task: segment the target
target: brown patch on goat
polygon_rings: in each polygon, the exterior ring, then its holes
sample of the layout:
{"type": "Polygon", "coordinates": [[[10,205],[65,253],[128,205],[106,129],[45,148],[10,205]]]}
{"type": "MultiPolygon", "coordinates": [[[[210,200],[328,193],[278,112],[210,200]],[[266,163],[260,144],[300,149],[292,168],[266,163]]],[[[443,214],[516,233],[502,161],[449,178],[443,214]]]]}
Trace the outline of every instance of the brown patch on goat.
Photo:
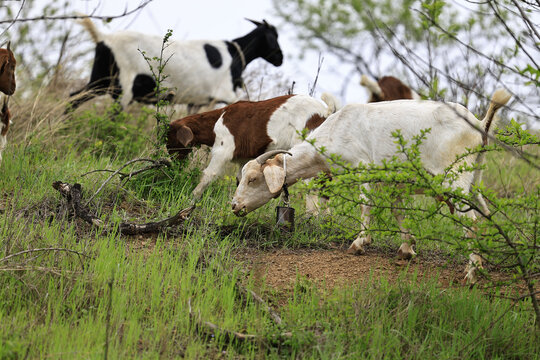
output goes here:
{"type": "Polygon", "coordinates": [[[306,124],[306,128],[311,131],[321,125],[326,119],[326,118],[318,114],[314,114],[307,122],[306,124]]]}
{"type": "Polygon", "coordinates": [[[16,88],[15,73],[16,60],[11,50],[7,49],[0,48],[0,91],[7,95],[11,95],[15,92],[16,88]]]}
{"type": "Polygon", "coordinates": [[[4,125],[1,130],[0,135],[5,136],[8,131],[9,128],[11,115],[9,110],[6,104],[4,102],[0,115],[1,121],[4,125]]]}
{"type": "Polygon", "coordinates": [[[389,101],[403,99],[413,99],[411,90],[408,86],[404,84],[398,79],[394,77],[390,76],[385,76],[378,80],[378,84],[382,91],[384,96],[381,98],[375,94],[373,94],[369,102],[389,101]]]}
{"type": "Polygon", "coordinates": [[[174,155],[178,158],[182,159],[190,153],[193,146],[205,145],[212,146],[215,140],[214,126],[224,112],[228,107],[223,108],[198,114],[194,114],[171,122],[168,134],[167,147],[169,154],[174,155]],[[183,126],[190,128],[193,134],[193,139],[189,144],[189,148],[180,142],[177,136],[177,131],[183,126]]]}
{"type": "Polygon", "coordinates": [[[232,158],[253,158],[263,153],[272,140],[267,133],[267,125],[273,113],[290,98],[295,95],[286,95],[259,102],[241,101],[224,108],[225,112],[223,124],[229,129],[234,138],[235,148],[232,158]]]}

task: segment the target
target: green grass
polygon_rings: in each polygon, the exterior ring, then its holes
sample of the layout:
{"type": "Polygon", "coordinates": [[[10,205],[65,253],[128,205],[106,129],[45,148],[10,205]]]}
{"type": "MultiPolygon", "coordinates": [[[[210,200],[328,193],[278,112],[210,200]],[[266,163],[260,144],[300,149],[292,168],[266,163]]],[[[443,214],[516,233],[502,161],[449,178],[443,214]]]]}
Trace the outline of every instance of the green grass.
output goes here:
{"type": "MultiPolygon", "coordinates": [[[[243,247],[272,248],[326,247],[336,243],[347,245],[351,239],[343,232],[327,227],[322,219],[309,219],[303,212],[302,199],[292,196],[298,213],[296,229],[290,233],[280,232],[274,224],[276,201],[243,218],[235,218],[228,207],[235,186],[233,179],[219,180],[208,189],[192,217],[182,226],[146,238],[106,235],[73,217],[60,196],[50,185],[56,180],[82,183],[85,198],[89,198],[110,174],[98,173],[80,177],[83,173],[96,169],[117,169],[128,159],[140,156],[140,143],[131,153],[125,143],[133,138],[119,139],[120,154],[110,147],[106,153],[95,151],[100,135],[94,131],[84,141],[93,151],[86,151],[76,137],[77,130],[64,127],[59,131],[64,136],[62,141],[10,142],[0,167],[0,359],[47,358],[92,359],[104,357],[107,345],[109,359],[203,358],[486,359],[538,359],[540,352],[540,343],[530,303],[527,299],[514,304],[505,298],[486,295],[475,289],[441,288],[437,280],[390,282],[384,278],[363,279],[333,288],[298,276],[292,292],[280,292],[256,281],[230,253],[243,247]],[[282,314],[283,324],[277,325],[273,322],[264,307],[238,290],[238,284],[254,290],[282,314]],[[202,324],[206,320],[225,330],[257,335],[253,341],[235,341],[218,331],[211,335],[202,324]],[[21,251],[39,248],[61,248],[75,251],[41,251],[5,258],[21,251]]],[[[117,179],[109,183],[91,205],[102,219],[115,222],[128,220],[140,223],[169,216],[188,205],[199,171],[176,163],[172,168],[141,175],[122,186],[117,179]]],[[[527,175],[525,169],[503,168],[511,181],[497,191],[518,191],[527,175]]],[[[400,239],[375,239],[392,248],[400,239]]],[[[488,173],[486,181],[500,178],[498,173],[488,173]]]]}

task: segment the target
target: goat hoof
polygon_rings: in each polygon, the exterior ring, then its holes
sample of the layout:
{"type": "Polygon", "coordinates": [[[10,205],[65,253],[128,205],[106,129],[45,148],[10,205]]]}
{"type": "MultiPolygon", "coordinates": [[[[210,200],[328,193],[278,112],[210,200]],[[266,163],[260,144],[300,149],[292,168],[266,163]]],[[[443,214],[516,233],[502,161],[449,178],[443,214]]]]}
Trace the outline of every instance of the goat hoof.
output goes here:
{"type": "Polygon", "coordinates": [[[354,244],[352,244],[347,251],[347,254],[354,255],[364,255],[366,252],[363,246],[359,246],[354,244]]]}
{"type": "Polygon", "coordinates": [[[403,260],[411,260],[416,254],[416,253],[413,248],[413,245],[409,245],[408,243],[403,243],[398,250],[397,255],[398,259],[403,260]]]}
{"type": "Polygon", "coordinates": [[[464,278],[466,284],[470,285],[471,286],[475,285],[478,281],[478,278],[476,274],[477,272],[477,268],[474,266],[470,266],[468,265],[466,270],[466,274],[464,278]]]}

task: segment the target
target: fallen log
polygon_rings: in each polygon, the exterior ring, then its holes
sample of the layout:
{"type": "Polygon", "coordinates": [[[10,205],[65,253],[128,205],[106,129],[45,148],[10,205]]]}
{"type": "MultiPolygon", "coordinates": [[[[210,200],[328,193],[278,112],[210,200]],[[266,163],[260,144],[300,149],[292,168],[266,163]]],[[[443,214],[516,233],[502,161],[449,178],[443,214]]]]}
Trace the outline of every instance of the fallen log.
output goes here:
{"type": "MultiPolygon", "coordinates": [[[[143,224],[137,224],[125,222],[120,223],[117,229],[109,228],[104,229],[105,233],[116,231],[125,235],[135,235],[147,233],[155,233],[160,231],[167,227],[175,226],[180,224],[187,219],[195,207],[194,205],[181,210],[176,214],[170,217],[160,221],[143,224]]],[[[73,210],[75,215],[91,225],[101,227],[106,224],[100,219],[93,215],[87,206],[82,204],[82,186],[77,183],[73,185],[59,181],[55,181],[52,185],[67,201],[68,206],[73,210]]]]}

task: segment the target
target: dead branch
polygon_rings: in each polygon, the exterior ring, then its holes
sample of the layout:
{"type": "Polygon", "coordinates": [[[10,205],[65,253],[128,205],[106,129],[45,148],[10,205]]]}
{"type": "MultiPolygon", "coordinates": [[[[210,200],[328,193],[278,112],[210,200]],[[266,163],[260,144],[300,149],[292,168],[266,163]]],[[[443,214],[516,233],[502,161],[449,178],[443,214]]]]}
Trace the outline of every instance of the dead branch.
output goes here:
{"type": "Polygon", "coordinates": [[[321,53],[319,53],[318,64],[316,76],[313,84],[310,90],[309,91],[309,96],[313,97],[317,83],[324,59],[324,58],[321,53]]]}
{"type": "Polygon", "coordinates": [[[104,20],[109,21],[113,19],[124,17],[132,14],[140,10],[154,0],[145,0],[140,5],[133,9],[128,11],[126,8],[123,13],[116,15],[110,15],[100,16],[91,14],[89,15],[71,15],[49,16],[42,16],[27,18],[18,18],[18,16],[12,19],[0,20],[0,24],[11,23],[36,21],[47,20],[64,20],[88,18],[104,20]]]}
{"type": "Polygon", "coordinates": [[[191,298],[188,299],[189,316],[190,320],[195,321],[195,326],[197,331],[200,332],[205,333],[210,336],[215,336],[215,333],[218,332],[222,334],[225,338],[227,342],[233,339],[241,341],[252,340],[257,339],[257,335],[246,334],[223,329],[214,324],[210,322],[201,320],[200,317],[200,312],[198,318],[196,318],[192,311],[191,302],[191,298]]]}
{"type": "Polygon", "coordinates": [[[81,272],[61,269],[37,266],[7,266],[5,267],[0,267],[0,271],[16,272],[29,271],[38,271],[44,273],[50,273],[59,276],[72,275],[76,275],[81,274],[81,272]]]}
{"type": "MultiPolygon", "coordinates": [[[[143,224],[136,224],[124,222],[119,224],[117,230],[111,227],[103,229],[105,233],[113,232],[117,231],[124,235],[134,235],[146,233],[155,233],[160,231],[165,228],[181,224],[191,213],[196,206],[193,205],[189,207],[181,210],[173,216],[160,221],[143,224]]],[[[103,221],[92,214],[87,205],[82,205],[82,189],[81,185],[77,183],[73,185],[59,181],[55,181],[52,185],[67,201],[70,208],[74,211],[75,215],[91,225],[102,227],[105,225],[103,221]]]]}
{"type": "Polygon", "coordinates": [[[81,175],[83,177],[94,173],[101,172],[107,172],[111,173],[118,174],[121,179],[130,178],[141,173],[155,168],[159,168],[165,166],[169,167],[173,164],[170,159],[166,158],[161,158],[157,160],[147,159],[135,159],[130,161],[128,165],[136,161],[147,161],[152,163],[152,164],[144,168],[133,171],[129,173],[124,173],[124,172],[107,169],[98,169],[90,171],[81,175]]]}
{"type": "Polygon", "coordinates": [[[279,314],[274,310],[257,294],[252,290],[250,290],[241,285],[242,284],[237,283],[236,285],[239,291],[244,294],[250,294],[254,300],[264,307],[264,308],[270,315],[274,322],[278,325],[282,324],[282,320],[279,314]]]}
{"type": "Polygon", "coordinates": [[[75,254],[79,256],[79,258],[82,257],[93,258],[90,256],[85,254],[71,249],[63,248],[36,248],[34,249],[30,249],[18,252],[4,257],[4,258],[0,259],[0,263],[8,260],[15,257],[30,253],[39,252],[45,252],[49,251],[58,252],[58,251],[71,253],[75,254]]]}
{"type": "Polygon", "coordinates": [[[171,162],[168,158],[163,158],[156,160],[151,159],[147,158],[137,158],[129,161],[124,164],[118,169],[114,171],[106,169],[100,170],[94,170],[81,175],[83,177],[89,174],[97,172],[112,172],[112,174],[105,180],[94,194],[88,200],[86,204],[87,205],[91,202],[96,195],[99,194],[104,187],[115,175],[119,174],[121,179],[128,178],[128,179],[134,176],[151,169],[158,168],[165,166],[171,166],[171,162]],[[137,162],[149,162],[153,164],[147,167],[132,172],[128,174],[120,172],[121,170],[130,165],[137,162]]]}

